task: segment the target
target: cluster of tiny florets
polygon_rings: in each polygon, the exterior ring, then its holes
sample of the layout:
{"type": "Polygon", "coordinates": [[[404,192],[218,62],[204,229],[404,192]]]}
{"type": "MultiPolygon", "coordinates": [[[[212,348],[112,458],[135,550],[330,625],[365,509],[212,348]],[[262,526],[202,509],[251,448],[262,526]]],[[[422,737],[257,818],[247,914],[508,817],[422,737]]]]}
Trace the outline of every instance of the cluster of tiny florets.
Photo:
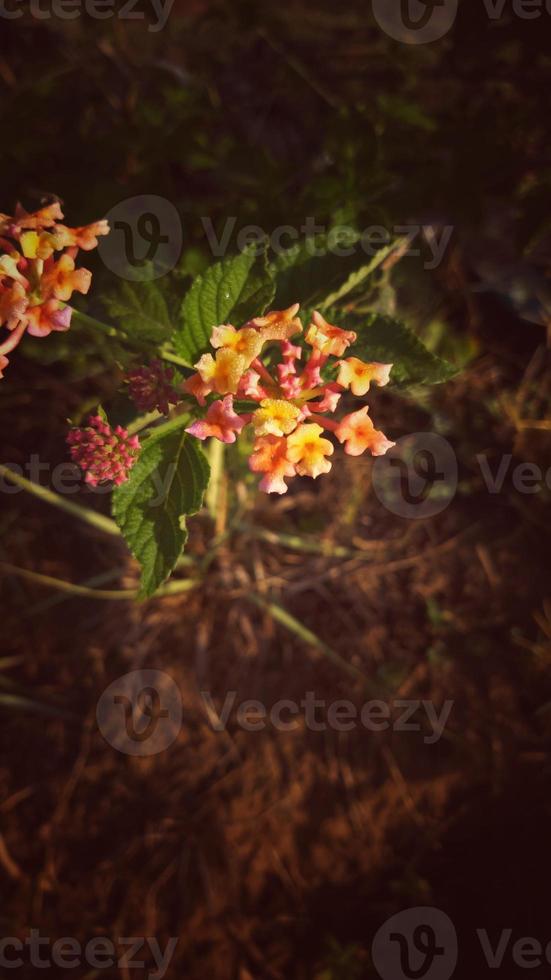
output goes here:
{"type": "Polygon", "coordinates": [[[205,353],[195,365],[196,372],[182,387],[204,407],[213,395],[215,400],[209,402],[205,416],[188,427],[187,432],[202,440],[211,437],[232,444],[247,425],[254,430],[254,444],[249,463],[251,471],[262,474],[260,488],[266,492],[285,493],[288,488],[286,480],[297,475],[315,478],[331,469],[334,446],[326,434],[333,435],[349,455],[359,455],[367,450],[374,455],[381,455],[394,445],[372,425],[367,404],[338,421],[327,417],[335,412],[345,390],[360,398],[367,393],[371,383],[386,385],[393,365],[363,362],[360,358],[343,356],[350,345],[356,341],[356,334],[328,323],[319,312],[314,313],[304,338],[310,350],[301,370],[300,363],[305,349],[290,340],[303,330],[296,305],[284,311],[275,311],[249,321],[237,330],[231,323],[214,327],[210,343],[216,354],[205,353]],[[281,357],[274,374],[269,371],[259,356],[267,343],[279,345],[281,357]],[[256,402],[259,406],[252,412],[237,412],[233,398],[256,402]],[[322,372],[333,363],[337,368],[336,380],[325,381],[322,372]]]}
{"type": "Polygon", "coordinates": [[[72,429],[67,436],[71,457],[85,474],[85,481],[92,486],[107,482],[119,485],[127,481],[129,472],[136,462],[140,448],[140,442],[136,435],[130,436],[127,430],[119,426],[113,428],[99,416],[90,416],[87,426],[72,429]]]}
{"type": "Polygon", "coordinates": [[[43,337],[54,331],[66,331],[70,325],[72,310],[65,305],[75,291],[85,294],[90,288],[91,274],[88,270],[74,267],[79,248],[86,251],[96,248],[98,236],[107,234],[110,228],[105,220],[87,226],[70,228],[62,224],[63,216],[59,203],[55,202],[31,214],[18,206],[14,216],[0,214],[0,331],[6,330],[8,335],[0,339],[0,379],[8,362],[7,356],[21,341],[25,333],[37,337],[43,337]],[[55,252],[63,253],[56,260],[55,252]]]}
{"type": "Polygon", "coordinates": [[[140,412],[148,412],[156,410],[168,416],[170,405],[178,404],[182,396],[173,385],[174,371],[169,367],[165,367],[160,360],[154,359],[148,365],[130,370],[126,377],[128,384],[130,397],[140,412]]]}

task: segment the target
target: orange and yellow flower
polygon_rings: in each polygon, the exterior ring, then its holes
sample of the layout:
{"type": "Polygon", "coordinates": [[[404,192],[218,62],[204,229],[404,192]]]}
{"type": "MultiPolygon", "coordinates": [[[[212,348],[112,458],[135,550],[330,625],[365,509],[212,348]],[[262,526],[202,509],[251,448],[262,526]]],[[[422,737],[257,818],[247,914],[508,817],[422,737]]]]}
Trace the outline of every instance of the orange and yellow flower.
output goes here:
{"type": "Polygon", "coordinates": [[[27,229],[40,230],[54,226],[59,221],[63,219],[63,214],[59,202],[56,201],[32,213],[28,213],[20,204],[16,206],[15,216],[11,218],[5,215],[0,216],[4,221],[0,226],[1,231],[7,226],[14,231],[19,231],[27,229]]]}
{"type": "Polygon", "coordinates": [[[53,264],[49,270],[44,272],[43,281],[46,290],[51,292],[56,299],[67,303],[75,290],[85,295],[89,291],[92,275],[90,271],[82,268],[76,270],[74,258],[64,253],[57,263],[53,264]]]}
{"type": "Polygon", "coordinates": [[[345,389],[350,389],[354,395],[360,397],[365,395],[369,390],[372,381],[380,386],[385,386],[389,381],[392,364],[384,364],[376,362],[367,363],[355,357],[350,357],[341,361],[339,365],[338,384],[345,389]]]}
{"type": "Polygon", "coordinates": [[[199,373],[196,373],[182,383],[182,391],[195,397],[200,406],[204,406],[206,403],[206,396],[210,394],[212,390],[210,384],[205,383],[199,373]]]}
{"type": "Polygon", "coordinates": [[[76,247],[85,251],[90,251],[94,249],[98,246],[98,238],[109,233],[109,226],[107,220],[101,220],[86,226],[72,228],[62,225],[57,225],[55,230],[56,242],[56,249],[68,247],[76,247]]]}
{"type": "Polygon", "coordinates": [[[215,358],[210,354],[204,354],[195,366],[204,384],[210,386],[210,390],[223,395],[236,393],[241,379],[247,367],[246,358],[231,349],[221,348],[217,353],[215,358]]]}
{"type": "Polygon", "coordinates": [[[261,490],[268,493],[285,494],[288,489],[285,478],[293,477],[296,471],[287,454],[287,439],[273,435],[268,435],[259,438],[255,441],[254,450],[249,460],[250,469],[256,473],[263,473],[264,475],[259,485],[261,490]]]}
{"type": "Polygon", "coordinates": [[[284,399],[263,399],[260,404],[260,408],[253,413],[252,422],[257,436],[271,435],[280,436],[287,435],[295,429],[301,413],[299,408],[291,402],[284,399]]]}
{"type": "Polygon", "coordinates": [[[352,331],[346,331],[327,322],[321,314],[317,311],[312,314],[312,320],[305,338],[307,342],[325,356],[333,356],[340,357],[350,345],[356,341],[357,337],[356,333],[352,331]]]}
{"type": "Polygon", "coordinates": [[[249,321],[239,329],[230,324],[223,324],[212,329],[211,344],[216,354],[205,353],[195,365],[197,372],[182,386],[204,406],[208,394],[225,396],[224,400],[211,403],[204,419],[195,422],[186,430],[202,439],[213,436],[232,443],[240,429],[251,424],[255,439],[249,464],[252,471],[263,474],[259,487],[266,492],[284,494],[288,489],[286,480],[297,475],[315,478],[331,470],[334,445],[324,432],[336,436],[350,455],[357,455],[369,448],[373,454],[381,454],[393,445],[383,434],[375,430],[365,407],[346,416],[340,424],[325,417],[335,412],[344,391],[349,388],[354,395],[364,395],[372,382],[382,385],[388,383],[391,366],[377,363],[368,364],[353,356],[340,361],[338,380],[324,380],[324,370],[330,357],[339,358],[356,339],[356,334],[329,323],[318,313],[314,313],[305,339],[313,349],[301,365],[302,347],[291,343],[289,338],[302,329],[296,304],[287,310],[272,312],[249,321]],[[268,342],[279,344],[281,357],[272,374],[261,358],[262,348],[268,342]],[[258,407],[235,413],[232,394],[256,403],[258,407]]]}
{"type": "Polygon", "coordinates": [[[28,306],[28,299],[26,291],[23,285],[19,281],[14,281],[6,286],[0,286],[0,324],[4,324],[8,330],[12,330],[25,318],[25,314],[28,306]]]}
{"type": "Polygon", "coordinates": [[[4,340],[0,337],[0,356],[3,371],[7,364],[5,354],[21,340],[25,332],[36,337],[43,337],[55,330],[67,330],[70,324],[72,309],[64,306],[74,291],[88,293],[92,275],[87,269],[77,269],[75,261],[79,248],[89,250],[97,246],[98,236],[109,233],[109,225],[103,220],[81,228],[70,229],[58,223],[64,218],[58,201],[29,214],[18,204],[14,216],[0,214],[0,248],[4,251],[0,258],[0,326],[10,331],[11,336],[4,340]],[[54,252],[62,252],[58,262],[54,260],[54,252]]]}
{"type": "Polygon", "coordinates": [[[243,357],[250,365],[255,358],[261,353],[263,342],[259,332],[252,328],[245,327],[239,330],[230,325],[224,325],[214,328],[211,339],[211,346],[216,349],[223,348],[233,351],[243,357]]]}
{"type": "Polygon", "coordinates": [[[48,335],[53,331],[65,331],[69,329],[71,318],[71,311],[69,307],[63,307],[55,300],[49,300],[34,307],[29,307],[26,314],[27,320],[27,331],[29,335],[37,337],[44,337],[48,335]]]}
{"type": "Polygon", "coordinates": [[[233,400],[232,395],[228,395],[221,400],[215,401],[209,407],[205,419],[196,421],[186,429],[188,433],[202,440],[209,438],[215,438],[222,442],[230,444],[235,442],[236,436],[244,427],[245,421],[236,414],[233,407],[233,400]]]}
{"type": "Polygon", "coordinates": [[[323,429],[318,423],[306,423],[299,426],[287,439],[287,454],[290,461],[295,464],[296,470],[299,475],[315,478],[322,474],[330,471],[332,463],[326,458],[334,453],[334,446],[328,439],[322,438],[323,429]]]}
{"type": "Polygon", "coordinates": [[[301,305],[297,303],[285,310],[281,311],[273,311],[265,315],[251,320],[246,326],[251,327],[260,332],[263,342],[274,341],[282,341],[287,340],[298,333],[302,332],[302,324],[300,319],[297,315],[301,305]]]}
{"type": "Polygon", "coordinates": [[[352,456],[358,456],[369,450],[374,457],[383,455],[396,444],[388,440],[383,433],[375,429],[368,413],[368,405],[363,408],[345,416],[335,430],[335,434],[339,441],[345,445],[345,453],[352,456]]]}

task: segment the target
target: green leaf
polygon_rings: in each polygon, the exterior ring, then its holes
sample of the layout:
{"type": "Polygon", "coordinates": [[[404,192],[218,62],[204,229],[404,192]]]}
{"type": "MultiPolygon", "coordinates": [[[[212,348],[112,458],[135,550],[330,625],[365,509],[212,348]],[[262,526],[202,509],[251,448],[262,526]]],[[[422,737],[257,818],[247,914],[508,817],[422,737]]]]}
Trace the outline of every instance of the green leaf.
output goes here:
{"type": "Polygon", "coordinates": [[[306,238],[291,248],[280,253],[270,264],[270,271],[276,282],[276,291],[274,304],[276,309],[286,308],[295,302],[300,301],[302,306],[311,306],[318,297],[323,298],[328,294],[329,290],[343,283],[351,273],[360,267],[365,256],[360,244],[360,234],[353,229],[342,227],[337,235],[337,231],[306,238]],[[345,256],[336,254],[335,248],[352,252],[345,256]]]}
{"type": "Polygon", "coordinates": [[[237,256],[226,259],[212,266],[202,275],[197,278],[183,300],[179,324],[173,338],[174,345],[178,354],[193,363],[208,349],[213,327],[228,322],[233,322],[237,326],[256,316],[262,315],[273,300],[275,290],[272,276],[268,271],[265,254],[257,255],[258,245],[252,245],[237,256]]]}
{"type": "Polygon", "coordinates": [[[156,282],[122,282],[116,293],[106,297],[104,303],[109,316],[123,329],[130,339],[135,340],[140,344],[160,344],[168,339],[173,330],[166,297],[156,282]]]}
{"type": "Polygon", "coordinates": [[[428,350],[415,333],[398,320],[391,317],[374,313],[361,317],[352,315],[342,316],[335,312],[332,321],[347,329],[355,330],[358,336],[357,342],[348,349],[347,356],[355,356],[365,361],[376,361],[384,363],[393,363],[394,367],[391,376],[393,382],[406,385],[419,384],[432,384],[444,382],[457,373],[455,368],[449,363],[428,350]]]}
{"type": "Polygon", "coordinates": [[[334,292],[324,297],[319,307],[321,311],[329,308],[347,296],[365,282],[380,266],[391,253],[397,250],[406,239],[399,239],[380,249],[372,259],[367,264],[360,266],[360,268],[350,273],[348,277],[334,292]]]}
{"type": "Polygon", "coordinates": [[[185,517],[195,513],[200,509],[209,478],[209,465],[196,439],[186,433],[183,427],[188,419],[179,418],[161,427],[157,435],[154,431],[144,444],[138,461],[132,470],[128,481],[113,492],[113,515],[131,551],[142,567],[140,597],[144,598],[152,595],[167,578],[178,560],[187,539],[185,517]]]}

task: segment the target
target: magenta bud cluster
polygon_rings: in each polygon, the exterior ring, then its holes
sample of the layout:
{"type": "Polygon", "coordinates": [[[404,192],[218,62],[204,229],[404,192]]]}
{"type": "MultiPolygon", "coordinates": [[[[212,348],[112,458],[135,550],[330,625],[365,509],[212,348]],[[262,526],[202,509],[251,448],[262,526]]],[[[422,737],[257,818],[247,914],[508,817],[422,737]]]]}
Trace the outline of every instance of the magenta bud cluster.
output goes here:
{"type": "Polygon", "coordinates": [[[146,412],[157,410],[168,416],[170,404],[176,404],[181,400],[181,396],[173,386],[174,371],[164,366],[160,360],[154,359],[147,365],[130,370],[126,377],[129,387],[129,395],[139,411],[146,412]]]}
{"type": "Polygon", "coordinates": [[[85,474],[85,480],[91,487],[106,482],[111,482],[117,486],[127,481],[129,472],[135,464],[140,448],[140,442],[136,435],[130,436],[127,430],[119,426],[113,428],[99,416],[91,416],[86,427],[72,428],[67,437],[71,457],[85,474]]]}

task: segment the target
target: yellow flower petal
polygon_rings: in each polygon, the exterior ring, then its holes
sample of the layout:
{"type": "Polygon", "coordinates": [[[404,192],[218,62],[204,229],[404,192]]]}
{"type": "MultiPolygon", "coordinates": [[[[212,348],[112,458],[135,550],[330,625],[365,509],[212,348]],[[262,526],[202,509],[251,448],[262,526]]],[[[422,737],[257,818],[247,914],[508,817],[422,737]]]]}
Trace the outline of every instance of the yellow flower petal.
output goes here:
{"type": "Polygon", "coordinates": [[[375,362],[367,363],[355,357],[351,357],[341,361],[339,367],[338,384],[347,389],[351,390],[354,395],[361,397],[367,393],[373,380],[380,387],[388,383],[392,365],[375,362]]]}
{"type": "Polygon", "coordinates": [[[290,434],[296,427],[300,411],[297,406],[283,399],[264,399],[261,403],[261,407],[253,413],[252,421],[257,436],[272,435],[280,436],[290,434]]]}
{"type": "Polygon", "coordinates": [[[296,465],[297,474],[316,478],[323,473],[329,472],[332,464],[326,457],[332,455],[334,451],[333,444],[327,439],[321,437],[323,430],[321,426],[316,423],[307,423],[299,426],[287,439],[287,455],[289,460],[296,465]]]}
{"type": "Polygon", "coordinates": [[[39,237],[36,231],[28,231],[21,234],[20,241],[21,248],[24,256],[29,259],[33,259],[37,257],[39,241],[39,237]]]}

